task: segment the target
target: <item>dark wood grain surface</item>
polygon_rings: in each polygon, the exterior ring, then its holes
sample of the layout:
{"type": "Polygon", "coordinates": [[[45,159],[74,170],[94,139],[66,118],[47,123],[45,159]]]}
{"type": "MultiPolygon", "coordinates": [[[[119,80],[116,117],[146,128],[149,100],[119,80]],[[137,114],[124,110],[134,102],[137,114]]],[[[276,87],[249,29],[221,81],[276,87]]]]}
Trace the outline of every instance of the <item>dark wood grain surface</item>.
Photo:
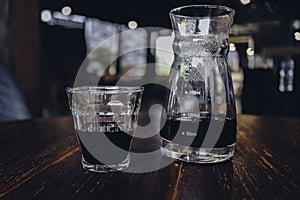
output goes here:
{"type": "MultiPolygon", "coordinates": [[[[237,151],[233,159],[224,163],[204,165],[175,162],[164,168],[156,171],[145,173],[127,173],[123,172],[100,174],[82,171],[80,160],[80,153],[72,125],[71,117],[56,118],[4,123],[0,123],[0,199],[7,199],[144,199],[168,199],[173,200],[188,199],[299,199],[300,191],[300,161],[299,145],[300,139],[300,119],[273,117],[262,117],[247,115],[239,115],[238,120],[237,151]]],[[[137,147],[146,146],[137,144],[137,147]]]]}

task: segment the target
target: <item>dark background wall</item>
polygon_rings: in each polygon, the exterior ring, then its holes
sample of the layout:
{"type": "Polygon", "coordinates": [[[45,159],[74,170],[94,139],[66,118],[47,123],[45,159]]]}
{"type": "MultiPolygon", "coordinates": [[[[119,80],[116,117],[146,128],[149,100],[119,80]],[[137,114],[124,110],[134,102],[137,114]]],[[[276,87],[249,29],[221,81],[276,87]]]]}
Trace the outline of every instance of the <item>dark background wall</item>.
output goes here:
{"type": "MultiPolygon", "coordinates": [[[[247,6],[242,6],[239,0],[212,0],[208,1],[196,0],[172,0],[160,1],[156,0],[148,1],[124,1],[74,0],[70,1],[62,0],[55,0],[51,1],[45,0],[38,1],[34,0],[21,1],[15,0],[0,0],[1,9],[0,24],[3,30],[0,35],[0,49],[2,60],[16,80],[34,117],[67,114],[64,88],[72,84],[79,66],[86,56],[86,50],[84,38],[84,31],[80,29],[68,29],[58,26],[50,26],[40,21],[40,11],[44,9],[55,11],[60,11],[63,6],[72,6],[72,13],[120,24],[127,24],[129,20],[136,20],[141,27],[160,27],[171,28],[168,13],[174,7],[190,4],[222,4],[236,9],[236,15],[234,23],[238,25],[257,25],[258,30],[249,33],[255,40],[255,49],[257,53],[267,48],[280,47],[285,48],[292,47],[299,48],[299,42],[294,41],[291,25],[295,19],[300,19],[300,13],[298,9],[300,2],[296,0],[254,0],[247,6]],[[275,21],[276,26],[271,25],[275,21]]],[[[299,52],[291,54],[295,60],[295,85],[293,93],[279,93],[278,88],[278,70],[281,60],[285,55],[279,51],[275,57],[274,68],[270,70],[248,70],[242,56],[241,65],[245,74],[245,86],[243,92],[243,113],[284,115],[299,117],[300,110],[298,105],[300,88],[299,77],[299,52]]]]}

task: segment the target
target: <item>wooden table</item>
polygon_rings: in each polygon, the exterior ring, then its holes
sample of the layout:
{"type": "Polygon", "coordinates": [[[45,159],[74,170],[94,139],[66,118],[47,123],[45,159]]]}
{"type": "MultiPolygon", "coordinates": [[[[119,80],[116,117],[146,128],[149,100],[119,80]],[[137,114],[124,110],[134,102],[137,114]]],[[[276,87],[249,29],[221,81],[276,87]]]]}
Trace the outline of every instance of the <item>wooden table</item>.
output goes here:
{"type": "Polygon", "coordinates": [[[80,153],[73,130],[71,117],[66,117],[46,119],[40,119],[16,122],[0,123],[0,199],[7,199],[130,199],[171,199],[294,199],[298,199],[300,195],[300,164],[299,160],[300,144],[300,120],[276,117],[262,117],[247,115],[239,115],[238,121],[237,150],[233,160],[218,164],[201,165],[177,162],[157,171],[145,173],[126,173],[122,172],[103,174],[99,174],[83,171],[80,162],[80,153]]]}

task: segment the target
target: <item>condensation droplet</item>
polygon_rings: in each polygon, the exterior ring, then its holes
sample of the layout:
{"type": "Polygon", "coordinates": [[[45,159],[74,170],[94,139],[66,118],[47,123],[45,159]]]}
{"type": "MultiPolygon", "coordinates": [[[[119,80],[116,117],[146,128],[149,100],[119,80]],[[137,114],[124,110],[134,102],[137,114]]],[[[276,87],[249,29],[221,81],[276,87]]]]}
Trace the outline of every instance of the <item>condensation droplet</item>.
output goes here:
{"type": "Polygon", "coordinates": [[[194,33],[196,28],[195,24],[193,23],[187,23],[186,27],[187,31],[187,32],[194,33]]]}

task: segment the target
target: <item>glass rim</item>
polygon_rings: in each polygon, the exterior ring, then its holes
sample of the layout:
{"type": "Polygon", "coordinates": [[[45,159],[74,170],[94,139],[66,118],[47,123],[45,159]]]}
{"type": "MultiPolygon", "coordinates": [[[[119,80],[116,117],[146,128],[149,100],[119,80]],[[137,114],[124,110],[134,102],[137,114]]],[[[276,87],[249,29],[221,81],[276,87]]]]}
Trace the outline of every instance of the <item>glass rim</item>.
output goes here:
{"type": "Polygon", "coordinates": [[[200,4],[197,4],[193,5],[189,5],[177,7],[172,9],[169,13],[169,14],[177,17],[186,18],[197,18],[197,19],[214,17],[215,18],[223,18],[233,16],[235,13],[235,9],[226,6],[220,5],[212,5],[200,4]],[[178,12],[184,9],[189,9],[187,8],[204,9],[211,9],[227,11],[228,13],[221,14],[213,16],[208,15],[204,16],[196,16],[179,14],[178,12]]]}
{"type": "Polygon", "coordinates": [[[103,86],[85,86],[71,87],[67,87],[66,90],[67,93],[76,94],[89,93],[87,92],[98,93],[114,94],[121,93],[138,92],[142,92],[144,91],[144,87],[142,86],[112,86],[107,85],[103,86]]]}

